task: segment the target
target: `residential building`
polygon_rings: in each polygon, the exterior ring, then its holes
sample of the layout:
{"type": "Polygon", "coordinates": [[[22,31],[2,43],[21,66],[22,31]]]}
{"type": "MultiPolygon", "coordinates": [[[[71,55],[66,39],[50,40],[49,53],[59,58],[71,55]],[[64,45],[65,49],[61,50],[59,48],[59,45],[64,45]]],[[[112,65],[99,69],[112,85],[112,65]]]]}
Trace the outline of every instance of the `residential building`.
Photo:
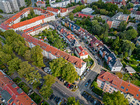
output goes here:
{"type": "Polygon", "coordinates": [[[38,16],[31,19],[20,22],[21,19],[25,17],[27,17],[30,12],[30,9],[33,7],[29,7],[24,9],[23,10],[7,20],[1,24],[1,28],[8,30],[6,29],[12,29],[16,31],[17,30],[25,30],[38,25],[45,23],[52,20],[55,20],[55,15],[52,13],[48,11],[43,10],[39,8],[33,8],[33,9],[35,13],[36,14],[41,16],[38,16]]]}
{"type": "Polygon", "coordinates": [[[59,11],[61,10],[57,9],[51,7],[47,7],[47,9],[45,9],[51,12],[56,16],[61,12],[59,11]]]}
{"type": "Polygon", "coordinates": [[[136,46],[140,46],[140,35],[137,39],[136,44],[136,46]]]}
{"type": "Polygon", "coordinates": [[[124,5],[125,6],[126,5],[126,1],[124,0],[103,0],[104,3],[108,3],[117,4],[119,8],[120,7],[124,5]]]}
{"type": "Polygon", "coordinates": [[[103,89],[104,92],[114,93],[112,92],[116,91],[120,91],[123,95],[124,93],[125,98],[127,98],[129,102],[130,105],[140,105],[140,89],[139,87],[134,85],[134,84],[127,82],[121,79],[115,75],[109,72],[101,71],[101,72],[97,78],[97,83],[100,88],[103,89]]]}
{"type": "Polygon", "coordinates": [[[43,1],[37,1],[36,3],[37,7],[46,7],[45,2],[43,1]]]}
{"type": "Polygon", "coordinates": [[[54,8],[57,7],[66,7],[70,2],[70,0],[64,0],[60,2],[50,3],[50,6],[54,8]]]}
{"type": "Polygon", "coordinates": [[[110,20],[107,21],[107,23],[109,26],[109,28],[117,28],[122,21],[126,21],[127,22],[129,18],[129,15],[125,14],[121,13],[123,12],[118,12],[117,14],[113,16],[110,20]]]}
{"type": "Polygon", "coordinates": [[[81,59],[77,57],[73,56],[72,57],[69,53],[68,55],[67,53],[56,48],[47,44],[48,43],[42,42],[42,41],[35,38],[31,36],[24,33],[23,32],[22,36],[28,43],[30,48],[34,47],[34,46],[38,45],[42,48],[43,52],[42,53],[44,56],[45,57],[51,60],[54,59],[61,57],[62,57],[73,64],[75,68],[77,73],[78,73],[79,76],[81,76],[86,69],[86,62],[85,62],[81,59]]]}
{"type": "Polygon", "coordinates": [[[17,0],[18,6],[21,7],[25,7],[26,5],[25,4],[25,0],[17,0]]]}
{"type": "Polygon", "coordinates": [[[4,10],[2,11],[6,13],[11,13],[12,11],[12,9],[9,1],[1,0],[0,1],[0,9],[4,10]]]}
{"type": "Polygon", "coordinates": [[[89,7],[83,9],[80,11],[84,14],[90,14],[90,15],[95,11],[91,9],[93,8],[87,8],[89,7]]]}
{"type": "Polygon", "coordinates": [[[67,15],[68,13],[68,9],[66,8],[60,8],[60,16],[62,16],[62,17],[67,15]]]}
{"type": "Polygon", "coordinates": [[[81,18],[87,17],[85,18],[90,17],[91,20],[92,18],[93,20],[94,16],[88,14],[84,14],[80,12],[76,13],[73,15],[78,17],[81,18]]]}
{"type": "Polygon", "coordinates": [[[133,18],[137,19],[135,20],[140,20],[140,11],[135,11],[131,12],[130,16],[133,18]]]}
{"type": "Polygon", "coordinates": [[[10,3],[12,10],[16,12],[17,11],[19,11],[19,7],[17,1],[18,0],[8,0],[10,3]]]}
{"type": "Polygon", "coordinates": [[[10,77],[8,77],[1,69],[0,72],[0,94],[1,100],[4,104],[5,105],[37,105],[27,94],[12,81],[10,77]]]}
{"type": "Polygon", "coordinates": [[[131,73],[136,73],[136,71],[130,66],[126,66],[125,69],[126,72],[131,73]]]}
{"type": "Polygon", "coordinates": [[[88,58],[88,54],[87,51],[86,51],[80,46],[79,46],[75,48],[75,53],[79,58],[84,59],[88,58]]]}

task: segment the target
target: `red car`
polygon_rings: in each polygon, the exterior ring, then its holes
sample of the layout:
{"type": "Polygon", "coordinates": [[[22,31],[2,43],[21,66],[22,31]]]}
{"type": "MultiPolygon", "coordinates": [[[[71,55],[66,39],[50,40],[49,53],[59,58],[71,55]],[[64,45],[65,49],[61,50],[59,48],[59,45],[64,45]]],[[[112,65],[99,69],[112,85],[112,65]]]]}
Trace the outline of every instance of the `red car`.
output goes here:
{"type": "Polygon", "coordinates": [[[67,87],[68,88],[72,85],[68,84],[67,87]]]}

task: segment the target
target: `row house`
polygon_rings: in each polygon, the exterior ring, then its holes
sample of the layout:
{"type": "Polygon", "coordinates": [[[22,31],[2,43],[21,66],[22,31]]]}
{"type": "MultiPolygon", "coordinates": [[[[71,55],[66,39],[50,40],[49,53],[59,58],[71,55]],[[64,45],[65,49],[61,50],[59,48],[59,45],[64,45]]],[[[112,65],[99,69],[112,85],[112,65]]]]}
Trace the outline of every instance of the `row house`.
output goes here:
{"type": "Polygon", "coordinates": [[[8,77],[1,69],[0,72],[0,98],[1,96],[0,101],[3,102],[2,105],[37,105],[27,94],[12,81],[10,77],[8,77]]]}
{"type": "Polygon", "coordinates": [[[31,36],[24,33],[23,32],[22,37],[24,37],[25,40],[29,43],[29,47],[31,48],[37,45],[38,45],[42,48],[43,52],[42,53],[44,56],[45,57],[51,60],[54,59],[61,57],[62,57],[73,64],[75,68],[77,73],[78,73],[79,76],[81,76],[86,69],[86,62],[85,62],[81,59],[77,57],[73,56],[72,56],[69,54],[54,47],[47,44],[48,43],[42,42],[42,41],[35,38],[31,36]]]}
{"type": "Polygon", "coordinates": [[[70,0],[64,0],[60,2],[56,2],[52,3],[50,1],[50,6],[54,8],[59,7],[66,7],[69,3],[70,5],[70,0]]]}
{"type": "Polygon", "coordinates": [[[79,46],[75,48],[75,53],[79,58],[84,59],[88,58],[88,54],[87,51],[86,51],[80,46],[79,46]]]}
{"type": "Polygon", "coordinates": [[[133,18],[137,19],[135,20],[140,20],[140,11],[135,11],[131,12],[130,16],[133,18]]]}
{"type": "Polygon", "coordinates": [[[43,1],[37,1],[36,3],[37,7],[46,7],[45,2],[43,1]]]}
{"type": "Polygon", "coordinates": [[[115,91],[120,91],[123,95],[124,93],[124,97],[128,99],[130,105],[140,105],[140,89],[139,87],[134,85],[134,84],[127,82],[121,79],[115,75],[109,72],[101,71],[101,72],[97,78],[97,82],[98,86],[99,87],[105,92],[113,93],[115,91]]]}

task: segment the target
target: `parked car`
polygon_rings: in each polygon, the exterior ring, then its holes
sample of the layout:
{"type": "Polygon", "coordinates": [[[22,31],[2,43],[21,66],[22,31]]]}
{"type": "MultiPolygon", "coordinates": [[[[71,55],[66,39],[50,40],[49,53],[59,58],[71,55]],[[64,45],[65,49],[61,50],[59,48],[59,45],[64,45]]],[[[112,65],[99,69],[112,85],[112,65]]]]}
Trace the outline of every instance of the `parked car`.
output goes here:
{"type": "Polygon", "coordinates": [[[85,85],[86,87],[90,84],[91,80],[90,78],[86,83],[85,85]]]}
{"type": "Polygon", "coordinates": [[[64,85],[67,86],[68,86],[68,82],[65,82],[64,85]]]}
{"type": "Polygon", "coordinates": [[[70,88],[71,85],[69,84],[68,83],[67,88],[70,88]]]}
{"type": "Polygon", "coordinates": [[[55,96],[52,94],[49,99],[52,100],[55,96]]]}
{"type": "Polygon", "coordinates": [[[69,88],[72,89],[73,89],[74,86],[72,85],[71,84],[69,88]]]}

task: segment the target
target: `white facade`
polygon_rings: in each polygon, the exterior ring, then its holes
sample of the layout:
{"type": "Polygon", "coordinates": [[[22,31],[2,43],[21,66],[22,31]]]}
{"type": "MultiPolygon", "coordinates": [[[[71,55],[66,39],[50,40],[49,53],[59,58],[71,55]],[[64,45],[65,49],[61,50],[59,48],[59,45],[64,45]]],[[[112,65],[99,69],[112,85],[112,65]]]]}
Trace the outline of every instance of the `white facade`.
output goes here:
{"type": "Polygon", "coordinates": [[[10,3],[11,7],[13,11],[19,11],[19,7],[17,1],[18,0],[8,0],[10,3]]]}
{"type": "Polygon", "coordinates": [[[9,1],[0,0],[0,9],[4,10],[2,11],[6,13],[11,13],[12,11],[11,5],[10,5],[9,1]]]}
{"type": "Polygon", "coordinates": [[[140,20],[140,15],[131,13],[130,15],[131,17],[137,19],[135,20],[140,20]]]}
{"type": "Polygon", "coordinates": [[[53,7],[66,7],[70,2],[70,0],[66,0],[68,1],[64,1],[55,3],[50,3],[50,6],[53,7]]]}
{"type": "Polygon", "coordinates": [[[62,13],[60,11],[60,16],[62,16],[62,17],[67,15],[68,13],[68,8],[67,11],[62,13]]]}

